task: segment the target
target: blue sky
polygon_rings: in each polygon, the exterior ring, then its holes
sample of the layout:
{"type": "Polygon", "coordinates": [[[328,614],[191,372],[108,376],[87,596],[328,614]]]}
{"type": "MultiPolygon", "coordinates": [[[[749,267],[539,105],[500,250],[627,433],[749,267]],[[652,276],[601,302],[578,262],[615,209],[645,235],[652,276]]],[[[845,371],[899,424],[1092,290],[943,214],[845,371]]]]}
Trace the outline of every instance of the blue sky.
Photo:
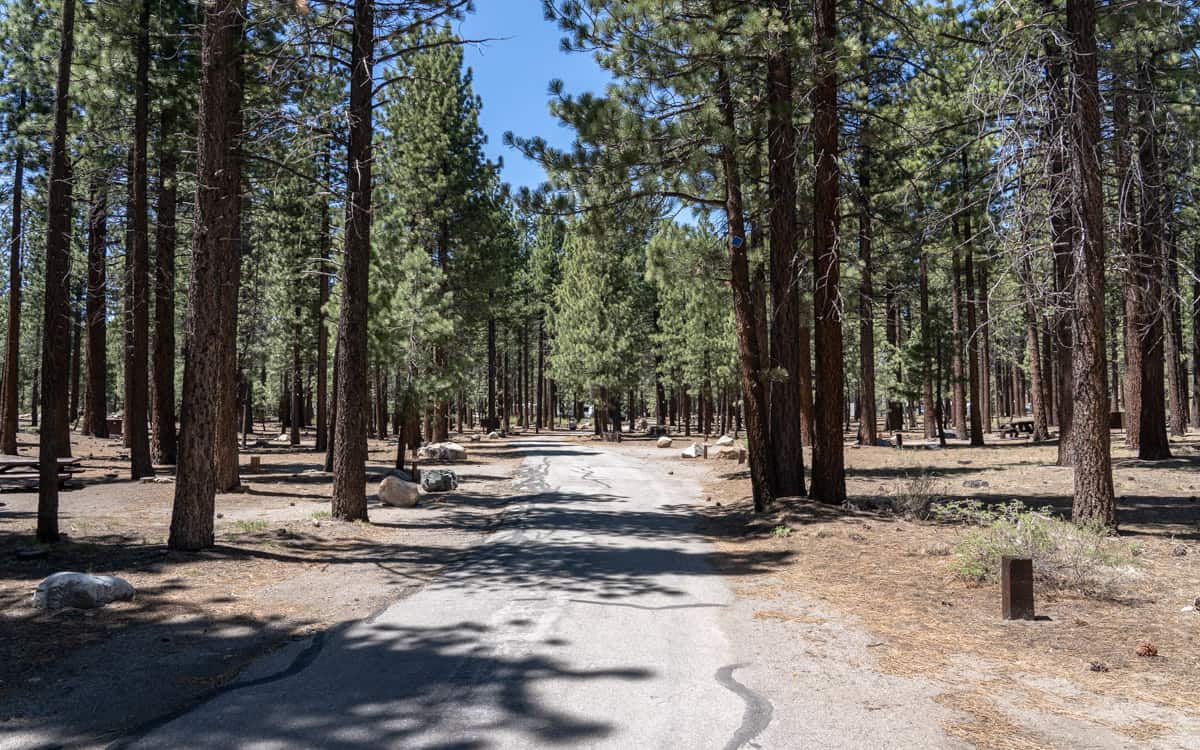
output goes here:
{"type": "Polygon", "coordinates": [[[541,136],[553,145],[566,146],[571,142],[571,131],[564,128],[548,112],[548,84],[553,78],[563,79],[567,93],[578,94],[585,91],[602,92],[609,78],[587,53],[563,54],[558,43],[563,35],[555,24],[544,19],[541,0],[476,0],[477,12],[467,17],[457,29],[464,39],[490,38],[495,40],[482,45],[470,45],[464,50],[466,63],[474,71],[474,90],[482,99],[481,125],[488,137],[487,154],[492,159],[504,157],[503,179],[516,187],[538,185],[544,178],[541,168],[503,144],[503,133],[510,131],[519,136],[541,136]]]}

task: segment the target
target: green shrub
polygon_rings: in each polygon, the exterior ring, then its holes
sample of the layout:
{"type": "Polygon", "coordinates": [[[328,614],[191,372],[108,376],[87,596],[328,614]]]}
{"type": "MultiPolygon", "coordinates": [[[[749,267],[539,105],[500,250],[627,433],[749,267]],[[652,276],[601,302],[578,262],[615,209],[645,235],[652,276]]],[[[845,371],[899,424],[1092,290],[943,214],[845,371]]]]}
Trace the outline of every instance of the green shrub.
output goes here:
{"type": "Polygon", "coordinates": [[[941,497],[941,482],[934,476],[921,471],[913,474],[906,473],[896,478],[891,499],[892,508],[895,512],[906,517],[921,520],[928,519],[932,514],[934,505],[941,497]]]}
{"type": "Polygon", "coordinates": [[[1054,589],[1069,590],[1099,598],[1115,598],[1137,574],[1134,564],[1137,548],[1110,535],[1107,529],[1099,525],[1075,525],[1014,500],[1006,504],[987,506],[977,501],[955,501],[935,506],[934,513],[943,518],[972,524],[953,548],[952,570],[961,578],[981,582],[999,580],[1002,556],[1028,557],[1033,560],[1035,580],[1054,589]]]}

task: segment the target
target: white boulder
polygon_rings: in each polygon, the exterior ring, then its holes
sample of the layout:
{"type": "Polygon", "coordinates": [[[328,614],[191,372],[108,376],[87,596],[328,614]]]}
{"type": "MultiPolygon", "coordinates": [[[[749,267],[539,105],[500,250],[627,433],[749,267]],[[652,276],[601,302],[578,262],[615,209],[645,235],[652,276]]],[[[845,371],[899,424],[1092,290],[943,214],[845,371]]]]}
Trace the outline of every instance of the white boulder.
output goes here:
{"type": "Polygon", "coordinates": [[[738,460],[740,452],[739,448],[730,445],[720,446],[715,455],[715,458],[723,460],[738,460]]]}
{"type": "Polygon", "coordinates": [[[434,443],[421,447],[418,452],[418,458],[436,461],[459,461],[466,460],[467,456],[466,449],[459,444],[451,442],[434,443]]]}
{"type": "Polygon", "coordinates": [[[682,458],[699,458],[703,456],[704,447],[697,443],[693,443],[682,452],[682,458]]]}
{"type": "Polygon", "coordinates": [[[492,431],[487,436],[489,440],[496,440],[500,439],[500,434],[496,431],[492,431]]]}
{"type": "Polygon", "coordinates": [[[735,442],[733,438],[727,435],[723,435],[715,441],[715,445],[719,447],[732,446],[735,442]]]}
{"type": "Polygon", "coordinates": [[[667,436],[663,436],[658,439],[656,444],[658,448],[668,448],[672,446],[673,441],[671,437],[667,436]]]}
{"type": "Polygon", "coordinates": [[[60,572],[51,575],[38,584],[33,596],[33,607],[39,609],[54,610],[70,607],[87,609],[100,607],[114,601],[129,601],[135,597],[135,588],[123,579],[111,576],[100,576],[74,572],[60,572]]]}
{"type": "Polygon", "coordinates": [[[420,496],[420,490],[419,485],[404,480],[394,476],[388,476],[383,479],[378,488],[378,496],[381,502],[396,507],[409,508],[413,507],[418,503],[420,496]]]}

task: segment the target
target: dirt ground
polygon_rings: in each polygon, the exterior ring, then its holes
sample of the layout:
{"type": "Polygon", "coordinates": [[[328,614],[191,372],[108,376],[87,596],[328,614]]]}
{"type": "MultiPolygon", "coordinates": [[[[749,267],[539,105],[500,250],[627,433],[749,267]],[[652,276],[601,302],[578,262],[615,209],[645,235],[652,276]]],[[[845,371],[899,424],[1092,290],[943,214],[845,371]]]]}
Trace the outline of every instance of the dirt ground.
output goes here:
{"type": "MultiPolygon", "coordinates": [[[[1122,538],[1136,550],[1134,577],[1120,597],[1101,601],[1066,592],[1037,591],[1037,622],[1002,621],[998,585],[965,583],[953,574],[951,550],[965,530],[961,525],[907,520],[878,509],[907,477],[929,474],[931,489],[944,499],[1012,500],[1070,510],[1071,470],[1055,466],[1056,445],[995,438],[983,449],[952,440],[946,449],[928,448],[916,433],[905,435],[904,448],[852,446],[847,434],[847,485],[851,508],[827,507],[801,499],[787,499],[764,517],[752,513],[748,471],[731,460],[683,460],[679,451],[697,438],[676,438],[673,448],[657,450],[646,440],[628,441],[613,449],[638,452],[703,483],[705,527],[723,551],[745,554],[787,552],[786,561],[765,573],[735,576],[733,584],[740,597],[753,601],[755,620],[790,623],[797,639],[823,625],[810,611],[831,611],[847,617],[873,635],[874,668],[886,673],[932,679],[941,691],[936,698],[959,718],[943,726],[947,734],[983,748],[1130,747],[1200,747],[1200,612],[1184,611],[1200,594],[1200,434],[1171,442],[1175,460],[1141,463],[1122,447],[1113,448],[1122,538]],[[1140,656],[1137,649],[1146,642],[1156,647],[1157,657],[1140,656]]],[[[1114,431],[1113,446],[1123,445],[1123,435],[1114,431]]]]}
{"type": "MultiPolygon", "coordinates": [[[[96,730],[128,728],[228,681],[253,657],[306,633],[366,616],[423,584],[496,523],[512,491],[510,479],[520,461],[503,442],[466,442],[470,460],[452,465],[461,480],[458,492],[424,496],[416,509],[392,508],[370,498],[370,524],[333,522],[328,516],[331,475],[322,472],[323,456],[313,452],[310,433],[297,451],[273,435],[252,437],[242,456],[244,491],[217,496],[216,547],[196,555],[166,550],[174,487],[171,467],[160,467],[158,481],[136,484],[128,479],[128,456],[120,441],[72,436],[83,470],[61,498],[61,525],[65,539],[40,558],[25,556],[42,549],[34,543],[37,491],[0,491],[0,730],[33,724],[65,711],[84,712],[105,708],[96,730]],[[137,588],[136,600],[93,610],[35,611],[30,594],[43,576],[65,570],[122,576],[137,588]],[[144,700],[146,680],[158,681],[157,700],[144,700]],[[248,469],[251,456],[261,457],[261,469],[248,469]]],[[[371,440],[368,491],[393,467],[395,445],[371,440]]],[[[36,454],[36,434],[22,434],[21,454],[36,454]]]]}

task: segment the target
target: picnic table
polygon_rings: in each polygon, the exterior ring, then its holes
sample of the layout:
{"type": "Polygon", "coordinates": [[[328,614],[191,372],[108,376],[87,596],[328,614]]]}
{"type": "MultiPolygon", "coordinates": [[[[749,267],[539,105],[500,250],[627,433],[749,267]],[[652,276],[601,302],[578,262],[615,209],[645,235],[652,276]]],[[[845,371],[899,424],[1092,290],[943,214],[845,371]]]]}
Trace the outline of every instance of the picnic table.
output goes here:
{"type": "Polygon", "coordinates": [[[1012,419],[1008,422],[1000,424],[999,427],[1002,437],[1018,437],[1023,433],[1032,435],[1034,426],[1034,422],[1032,417],[1018,417],[1012,419]]]}
{"type": "MultiPolygon", "coordinates": [[[[37,482],[40,478],[39,467],[39,461],[38,457],[16,456],[7,456],[0,456],[0,483],[8,484],[37,482]]],[[[79,464],[79,458],[66,457],[57,459],[58,467],[58,477],[60,486],[66,481],[70,479],[79,464]]]]}

